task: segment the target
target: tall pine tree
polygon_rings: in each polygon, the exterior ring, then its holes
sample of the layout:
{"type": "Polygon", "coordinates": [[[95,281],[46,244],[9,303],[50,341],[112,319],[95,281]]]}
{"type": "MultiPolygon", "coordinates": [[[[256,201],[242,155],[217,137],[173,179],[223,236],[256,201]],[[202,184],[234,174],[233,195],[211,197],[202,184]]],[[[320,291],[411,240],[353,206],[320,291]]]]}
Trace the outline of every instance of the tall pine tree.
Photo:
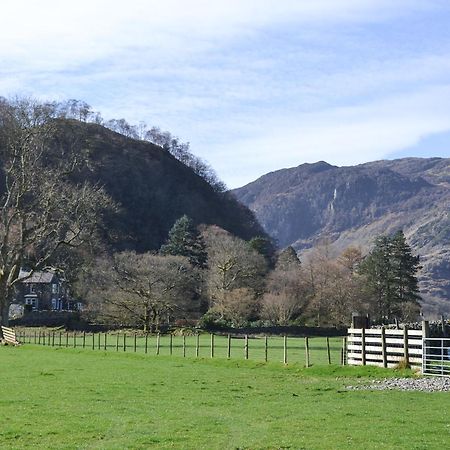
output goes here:
{"type": "Polygon", "coordinates": [[[407,242],[403,232],[400,230],[391,237],[392,248],[393,270],[395,293],[397,301],[401,304],[407,302],[417,303],[421,298],[419,294],[418,280],[416,274],[420,268],[419,256],[414,256],[410,247],[407,242]]]}
{"type": "Polygon", "coordinates": [[[176,221],[169,233],[168,240],[160,249],[160,253],[164,255],[184,256],[188,258],[191,264],[197,267],[202,268],[206,267],[207,257],[206,247],[201,235],[190,218],[186,214],[176,221]]]}
{"type": "Polygon", "coordinates": [[[395,318],[404,318],[405,311],[413,307],[419,308],[420,295],[418,286],[417,273],[420,268],[419,256],[414,256],[401,230],[391,236],[379,236],[375,241],[375,246],[369,255],[365,258],[360,267],[359,272],[367,278],[367,287],[374,300],[374,310],[376,318],[379,322],[391,321],[395,318]]]}

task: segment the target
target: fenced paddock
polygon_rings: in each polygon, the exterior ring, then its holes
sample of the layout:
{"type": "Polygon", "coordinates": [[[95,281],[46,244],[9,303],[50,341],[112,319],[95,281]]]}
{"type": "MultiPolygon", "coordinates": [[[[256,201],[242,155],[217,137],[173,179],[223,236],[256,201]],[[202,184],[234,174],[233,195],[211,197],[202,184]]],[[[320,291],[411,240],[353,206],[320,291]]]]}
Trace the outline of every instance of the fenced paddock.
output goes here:
{"type": "Polygon", "coordinates": [[[423,334],[423,330],[410,330],[406,328],[402,330],[394,330],[383,328],[379,329],[352,328],[348,330],[348,336],[347,359],[349,365],[373,365],[383,367],[394,367],[403,362],[412,367],[422,367],[422,356],[423,334]]]}
{"type": "Polygon", "coordinates": [[[441,338],[424,338],[423,343],[423,352],[422,373],[427,375],[446,376],[450,376],[450,338],[446,337],[441,338]]]}
{"type": "Polygon", "coordinates": [[[83,349],[101,351],[126,352],[194,358],[214,358],[239,359],[268,362],[299,363],[307,366],[329,364],[345,364],[345,346],[346,338],[338,337],[319,337],[251,336],[247,335],[241,336],[209,334],[180,335],[162,334],[148,334],[129,332],[92,333],[72,331],[67,331],[17,330],[21,342],[26,344],[83,349]]]}

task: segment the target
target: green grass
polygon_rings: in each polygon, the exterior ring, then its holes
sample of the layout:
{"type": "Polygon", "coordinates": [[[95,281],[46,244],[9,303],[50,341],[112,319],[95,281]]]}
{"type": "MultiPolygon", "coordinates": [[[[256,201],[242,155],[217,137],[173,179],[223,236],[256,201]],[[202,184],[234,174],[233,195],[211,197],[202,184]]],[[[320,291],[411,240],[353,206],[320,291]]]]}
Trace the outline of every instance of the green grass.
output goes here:
{"type": "Polygon", "coordinates": [[[393,371],[371,367],[342,367],[335,365],[316,365],[308,369],[297,363],[286,367],[281,364],[238,360],[190,358],[58,348],[25,345],[18,348],[0,347],[0,449],[150,449],[280,449],[424,449],[447,448],[450,437],[450,394],[434,393],[383,391],[348,391],[345,387],[350,384],[365,383],[374,378],[396,375],[393,371]]]}
{"type": "MultiPolygon", "coordinates": [[[[75,333],[56,332],[46,331],[40,339],[41,344],[66,347],[90,349],[105,350],[105,333],[100,333],[95,335],[89,334],[75,333]]],[[[170,350],[170,335],[161,335],[159,343],[159,355],[170,355],[177,356],[196,357],[197,336],[192,336],[176,336],[172,336],[172,350],[170,350]]],[[[124,352],[124,342],[126,352],[134,352],[134,333],[108,333],[106,341],[106,351],[111,352],[117,351],[124,352]]],[[[325,337],[310,337],[308,341],[309,349],[309,364],[328,364],[327,342],[325,337]]],[[[305,338],[288,337],[287,342],[287,358],[289,363],[306,363],[305,338]]],[[[272,336],[268,338],[267,360],[273,362],[284,362],[284,346],[283,337],[272,336]]],[[[265,361],[265,341],[263,337],[248,337],[248,360],[265,361]]],[[[341,364],[342,337],[329,338],[330,352],[330,359],[332,364],[341,364]]],[[[214,335],[214,358],[227,358],[228,348],[228,340],[226,336],[214,335]]],[[[245,359],[245,341],[243,336],[231,338],[231,359],[245,359]]],[[[199,337],[199,357],[211,357],[211,335],[202,333],[199,337]]],[[[157,338],[154,334],[147,338],[147,353],[154,356],[157,351],[157,338]]],[[[136,341],[136,353],[145,353],[145,337],[138,335],[136,341]]],[[[21,341],[27,343],[38,342],[39,338],[30,332],[25,336],[21,336],[21,341]]]]}

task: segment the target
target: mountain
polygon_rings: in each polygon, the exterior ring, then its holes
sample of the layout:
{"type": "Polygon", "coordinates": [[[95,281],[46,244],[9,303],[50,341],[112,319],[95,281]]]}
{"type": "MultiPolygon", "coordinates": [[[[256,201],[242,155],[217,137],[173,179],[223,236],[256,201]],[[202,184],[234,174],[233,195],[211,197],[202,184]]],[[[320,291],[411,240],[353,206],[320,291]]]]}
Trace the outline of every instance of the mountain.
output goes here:
{"type": "Polygon", "coordinates": [[[217,192],[203,179],[161,147],[147,142],[131,139],[99,125],[71,120],[65,120],[60,123],[57,141],[58,146],[70,146],[75,142],[82,149],[85,162],[82,171],[76,174],[75,182],[87,181],[102,185],[119,207],[119,212],[110,216],[107,225],[107,234],[114,237],[112,244],[116,250],[131,249],[138,251],[145,251],[158,249],[168,236],[168,232],[178,218],[186,214],[197,224],[216,224],[235,235],[247,240],[264,233],[251,211],[241,204],[231,194],[217,192]]]}
{"type": "Polygon", "coordinates": [[[369,251],[375,237],[402,229],[415,252],[420,255],[423,268],[420,275],[420,283],[424,309],[427,314],[450,313],[450,159],[434,158],[406,158],[389,161],[379,161],[348,167],[339,167],[323,162],[304,164],[294,168],[280,170],[270,173],[243,187],[233,191],[236,197],[253,211],[266,232],[276,240],[281,247],[292,245],[303,257],[314,244],[326,238],[337,252],[350,245],[362,247],[363,251],[369,251]]]}

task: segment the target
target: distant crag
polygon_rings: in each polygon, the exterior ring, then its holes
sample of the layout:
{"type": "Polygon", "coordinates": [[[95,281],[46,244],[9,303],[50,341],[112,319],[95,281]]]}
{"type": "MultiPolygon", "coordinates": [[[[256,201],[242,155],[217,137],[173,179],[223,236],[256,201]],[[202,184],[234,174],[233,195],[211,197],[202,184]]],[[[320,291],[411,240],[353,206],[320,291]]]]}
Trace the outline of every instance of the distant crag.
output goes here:
{"type": "Polygon", "coordinates": [[[360,246],[367,252],[377,235],[391,233],[401,228],[416,253],[421,255],[423,268],[420,279],[425,311],[429,314],[450,313],[450,159],[434,158],[406,158],[392,161],[378,161],[350,167],[338,167],[322,162],[301,165],[297,167],[272,172],[245,186],[233,191],[237,198],[251,209],[268,234],[275,238],[281,248],[292,244],[301,254],[306,254],[313,245],[323,239],[329,240],[336,252],[350,245],[360,246]]]}

